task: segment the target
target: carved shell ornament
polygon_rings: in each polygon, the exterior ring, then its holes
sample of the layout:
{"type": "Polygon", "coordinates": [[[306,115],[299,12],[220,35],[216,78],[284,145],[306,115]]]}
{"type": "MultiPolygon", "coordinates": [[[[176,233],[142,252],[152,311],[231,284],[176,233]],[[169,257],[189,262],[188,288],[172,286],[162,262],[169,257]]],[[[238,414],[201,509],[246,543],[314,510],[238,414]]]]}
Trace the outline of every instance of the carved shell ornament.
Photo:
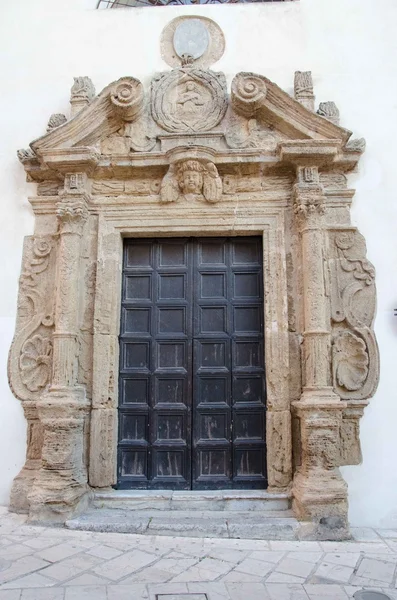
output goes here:
{"type": "Polygon", "coordinates": [[[20,365],[21,379],[28,390],[35,392],[45,387],[50,378],[52,348],[52,344],[49,339],[37,334],[30,338],[23,344],[20,357],[20,365]]]}
{"type": "Polygon", "coordinates": [[[360,338],[350,332],[346,331],[339,335],[334,342],[333,347],[333,358],[334,378],[338,385],[349,391],[354,391],[359,390],[367,379],[368,373],[369,358],[365,342],[360,338]]]}
{"type": "Polygon", "coordinates": [[[158,125],[169,132],[191,132],[208,131],[215,127],[225,115],[227,108],[227,96],[226,81],[223,74],[194,68],[186,67],[162,74],[152,81],[152,116],[158,125]]]}

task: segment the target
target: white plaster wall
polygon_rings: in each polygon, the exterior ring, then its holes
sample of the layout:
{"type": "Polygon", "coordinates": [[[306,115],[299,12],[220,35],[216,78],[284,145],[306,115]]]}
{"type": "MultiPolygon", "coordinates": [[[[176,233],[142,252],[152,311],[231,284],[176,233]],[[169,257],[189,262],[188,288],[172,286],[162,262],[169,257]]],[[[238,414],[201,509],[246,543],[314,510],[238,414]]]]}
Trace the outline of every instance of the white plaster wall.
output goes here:
{"type": "Polygon", "coordinates": [[[26,428],[20,404],[9,391],[6,374],[6,359],[14,328],[17,288],[23,237],[33,232],[33,220],[27,196],[34,191],[34,185],[25,183],[24,172],[16,158],[16,150],[44,133],[49,114],[68,111],[69,90],[75,75],[90,75],[99,91],[110,82],[124,75],[135,75],[147,85],[153,72],[168,69],[160,57],[159,36],[167,22],[182,14],[202,14],[218,22],[226,36],[226,52],[214,68],[225,71],[229,84],[234,74],[241,70],[263,73],[288,91],[292,92],[294,70],[313,70],[317,101],[335,100],[340,108],[342,125],[354,131],[355,136],[365,136],[368,144],[358,175],[351,176],[357,191],[352,218],[367,238],[369,257],[377,268],[378,310],[376,325],[381,357],[381,377],[379,389],[362,422],[363,465],[342,469],[349,484],[351,523],[365,525],[389,525],[397,522],[397,391],[397,321],[392,310],[397,303],[396,284],[396,243],[397,203],[394,198],[395,176],[394,142],[397,138],[397,4],[395,0],[303,0],[299,2],[234,5],[218,5],[95,11],[96,0],[14,0],[0,6],[1,95],[0,178],[1,199],[0,254],[2,258],[0,308],[0,504],[7,504],[12,480],[24,461],[26,428]]]}

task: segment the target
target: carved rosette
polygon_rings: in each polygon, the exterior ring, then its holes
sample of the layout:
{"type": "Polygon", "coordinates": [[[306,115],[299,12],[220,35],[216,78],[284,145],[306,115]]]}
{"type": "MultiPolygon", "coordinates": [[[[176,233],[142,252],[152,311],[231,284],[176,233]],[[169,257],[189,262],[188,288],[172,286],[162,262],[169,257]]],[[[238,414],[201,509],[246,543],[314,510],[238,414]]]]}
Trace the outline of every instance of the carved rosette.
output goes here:
{"type": "Polygon", "coordinates": [[[181,68],[162,74],[152,81],[152,89],[151,108],[153,118],[160,127],[170,132],[194,132],[209,131],[217,125],[225,115],[227,108],[227,93],[225,76],[221,73],[216,73],[195,68],[181,68]]]}
{"type": "Polygon", "coordinates": [[[45,387],[50,380],[52,352],[52,343],[49,339],[37,334],[26,340],[21,349],[20,362],[21,379],[29,391],[36,392],[45,387]]]}

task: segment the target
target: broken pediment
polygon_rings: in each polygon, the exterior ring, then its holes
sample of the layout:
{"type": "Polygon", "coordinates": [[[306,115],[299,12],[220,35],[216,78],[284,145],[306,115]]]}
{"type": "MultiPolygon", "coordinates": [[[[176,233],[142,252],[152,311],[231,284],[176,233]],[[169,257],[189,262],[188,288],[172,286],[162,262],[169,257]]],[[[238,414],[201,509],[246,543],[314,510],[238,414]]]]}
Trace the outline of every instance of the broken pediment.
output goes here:
{"type": "Polygon", "coordinates": [[[125,164],[127,159],[131,168],[142,166],[143,159],[147,168],[171,163],[166,154],[178,148],[208,148],[214,152],[214,164],[221,162],[255,162],[265,155],[274,162],[295,163],[291,152],[283,150],[284,144],[297,143],[301,146],[314,141],[326,146],[327,140],[334,149],[326,161],[339,161],[343,170],[348,171],[354,167],[364,147],[358,142],[348,143],[351,133],[337,124],[338,111],[333,103],[322,103],[318,114],[311,110],[311,77],[309,73],[298,73],[295,79],[295,97],[293,98],[264,76],[251,73],[239,73],[233,79],[229,97],[224,75],[187,64],[153,77],[150,90],[145,90],[141,82],[132,77],[124,77],[110,84],[95,97],[93,83],[86,77],[75,78],[71,96],[72,116],[68,121],[64,115],[51,115],[46,135],[33,142],[28,150],[20,150],[18,155],[32,181],[53,180],[72,169],[94,174],[100,168],[102,176],[108,164],[108,177],[113,177],[108,162],[111,156],[112,165],[125,164]]]}

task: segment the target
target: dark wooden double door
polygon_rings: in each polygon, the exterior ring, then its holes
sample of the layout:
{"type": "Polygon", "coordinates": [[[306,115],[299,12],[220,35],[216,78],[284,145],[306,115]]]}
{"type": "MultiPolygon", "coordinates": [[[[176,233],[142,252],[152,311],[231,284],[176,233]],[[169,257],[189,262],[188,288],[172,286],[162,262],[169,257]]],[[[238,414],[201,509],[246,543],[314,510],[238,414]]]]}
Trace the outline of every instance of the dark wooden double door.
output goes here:
{"type": "Polygon", "coordinates": [[[204,238],[125,240],[123,270],[120,347],[119,402],[118,487],[149,489],[197,489],[266,488],[265,397],[263,318],[262,243],[258,237],[204,238]]]}

